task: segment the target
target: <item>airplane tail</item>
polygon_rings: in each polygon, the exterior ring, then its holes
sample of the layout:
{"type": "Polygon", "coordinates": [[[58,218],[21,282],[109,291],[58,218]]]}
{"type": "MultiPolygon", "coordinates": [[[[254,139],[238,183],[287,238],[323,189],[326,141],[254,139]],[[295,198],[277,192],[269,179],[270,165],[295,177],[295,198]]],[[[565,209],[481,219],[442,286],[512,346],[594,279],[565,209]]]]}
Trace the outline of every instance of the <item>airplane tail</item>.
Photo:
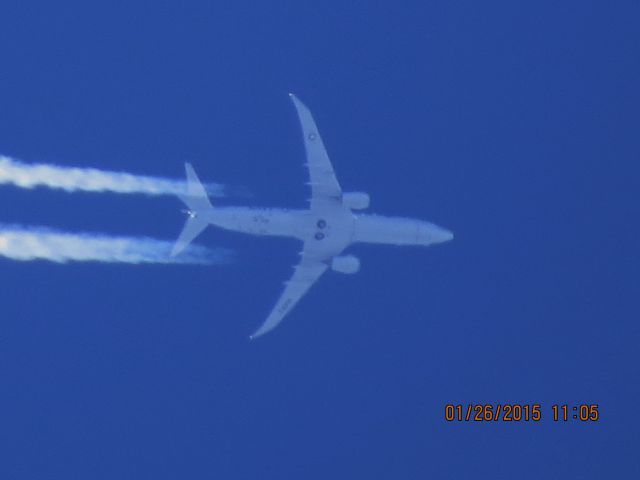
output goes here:
{"type": "Polygon", "coordinates": [[[182,195],[178,195],[188,208],[187,214],[188,216],[182,231],[175,244],[171,253],[172,256],[176,256],[181,252],[207,227],[209,223],[207,219],[208,215],[213,209],[205,189],[199,179],[190,163],[186,163],[185,166],[187,181],[187,186],[186,193],[182,195]]]}

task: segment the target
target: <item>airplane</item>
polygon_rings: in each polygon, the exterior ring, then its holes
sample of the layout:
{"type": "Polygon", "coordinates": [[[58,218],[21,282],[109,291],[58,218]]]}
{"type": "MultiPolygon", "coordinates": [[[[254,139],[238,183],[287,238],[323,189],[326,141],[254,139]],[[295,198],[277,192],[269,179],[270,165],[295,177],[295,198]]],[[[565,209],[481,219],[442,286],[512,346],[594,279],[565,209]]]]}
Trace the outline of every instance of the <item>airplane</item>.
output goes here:
{"type": "Polygon", "coordinates": [[[265,334],[275,328],[302,298],[316,281],[329,269],[344,274],[354,274],[360,270],[360,260],[352,255],[342,255],[343,251],[353,243],[363,243],[426,246],[453,240],[453,232],[425,221],[420,220],[359,213],[369,207],[370,199],[368,194],[361,192],[343,192],[337,178],[310,110],[295,95],[290,94],[302,128],[311,190],[310,206],[307,210],[237,207],[213,207],[204,188],[191,164],[185,163],[187,181],[185,194],[178,195],[188,208],[188,216],[184,227],[172,251],[173,256],[178,255],[210,224],[224,229],[253,235],[295,237],[303,242],[299,263],[294,268],[293,276],[286,282],[284,291],[265,321],[249,338],[254,339],[265,334]]]}

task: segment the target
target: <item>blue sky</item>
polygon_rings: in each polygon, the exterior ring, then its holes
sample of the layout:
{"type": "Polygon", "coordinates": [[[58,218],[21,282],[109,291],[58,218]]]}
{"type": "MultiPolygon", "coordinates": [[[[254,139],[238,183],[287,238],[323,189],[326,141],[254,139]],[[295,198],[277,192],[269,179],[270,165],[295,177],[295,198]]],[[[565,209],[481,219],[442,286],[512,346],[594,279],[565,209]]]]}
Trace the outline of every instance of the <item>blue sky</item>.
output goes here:
{"type": "MultiPolygon", "coordinates": [[[[43,162],[172,177],[182,176],[184,161],[192,162],[202,179],[248,188],[252,198],[215,199],[213,203],[304,207],[307,194],[300,129],[286,93],[294,91],[313,111],[343,188],[370,192],[373,212],[424,218],[455,231],[455,241],[428,249],[356,246],[348,250],[363,261],[359,275],[327,274],[277,330],[255,343],[246,339],[267,315],[297,259],[295,240],[256,238],[210,229],[200,238],[203,245],[234,249],[237,261],[223,266],[140,266],[0,261],[3,282],[0,336],[0,477],[9,479],[58,478],[263,478],[634,478],[640,474],[638,278],[640,110],[640,3],[632,1],[457,2],[237,2],[232,6],[214,2],[3,2],[0,8],[0,153],[31,162],[43,162]],[[542,403],[544,417],[540,423],[445,423],[445,403],[542,403]],[[598,423],[553,422],[551,404],[599,403],[602,417],[598,423]]],[[[177,199],[4,188],[0,188],[1,222],[54,227],[63,230],[175,238],[184,220],[177,199]]]]}

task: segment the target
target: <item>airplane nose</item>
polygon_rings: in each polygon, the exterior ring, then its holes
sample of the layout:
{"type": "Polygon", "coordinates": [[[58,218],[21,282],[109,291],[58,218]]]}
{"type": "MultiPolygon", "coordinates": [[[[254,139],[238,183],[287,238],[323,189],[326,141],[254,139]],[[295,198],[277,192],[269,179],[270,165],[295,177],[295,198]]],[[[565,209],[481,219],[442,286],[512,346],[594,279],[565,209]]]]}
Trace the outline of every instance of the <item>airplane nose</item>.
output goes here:
{"type": "Polygon", "coordinates": [[[432,233],[432,238],[434,243],[441,243],[446,242],[451,240],[455,237],[454,236],[452,232],[445,229],[439,228],[438,230],[432,233]]]}

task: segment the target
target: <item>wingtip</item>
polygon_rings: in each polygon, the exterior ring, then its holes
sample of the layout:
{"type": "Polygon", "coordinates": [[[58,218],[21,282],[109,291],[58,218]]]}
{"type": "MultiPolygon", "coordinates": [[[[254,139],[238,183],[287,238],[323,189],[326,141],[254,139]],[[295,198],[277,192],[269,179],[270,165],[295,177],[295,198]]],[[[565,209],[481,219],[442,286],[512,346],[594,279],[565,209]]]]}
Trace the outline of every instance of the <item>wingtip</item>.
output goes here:
{"type": "Polygon", "coordinates": [[[260,329],[249,335],[249,339],[252,341],[256,339],[257,338],[262,335],[260,329]]]}
{"type": "Polygon", "coordinates": [[[252,333],[249,337],[252,341],[262,336],[266,333],[272,329],[270,328],[264,328],[264,324],[262,326],[252,333]]]}

